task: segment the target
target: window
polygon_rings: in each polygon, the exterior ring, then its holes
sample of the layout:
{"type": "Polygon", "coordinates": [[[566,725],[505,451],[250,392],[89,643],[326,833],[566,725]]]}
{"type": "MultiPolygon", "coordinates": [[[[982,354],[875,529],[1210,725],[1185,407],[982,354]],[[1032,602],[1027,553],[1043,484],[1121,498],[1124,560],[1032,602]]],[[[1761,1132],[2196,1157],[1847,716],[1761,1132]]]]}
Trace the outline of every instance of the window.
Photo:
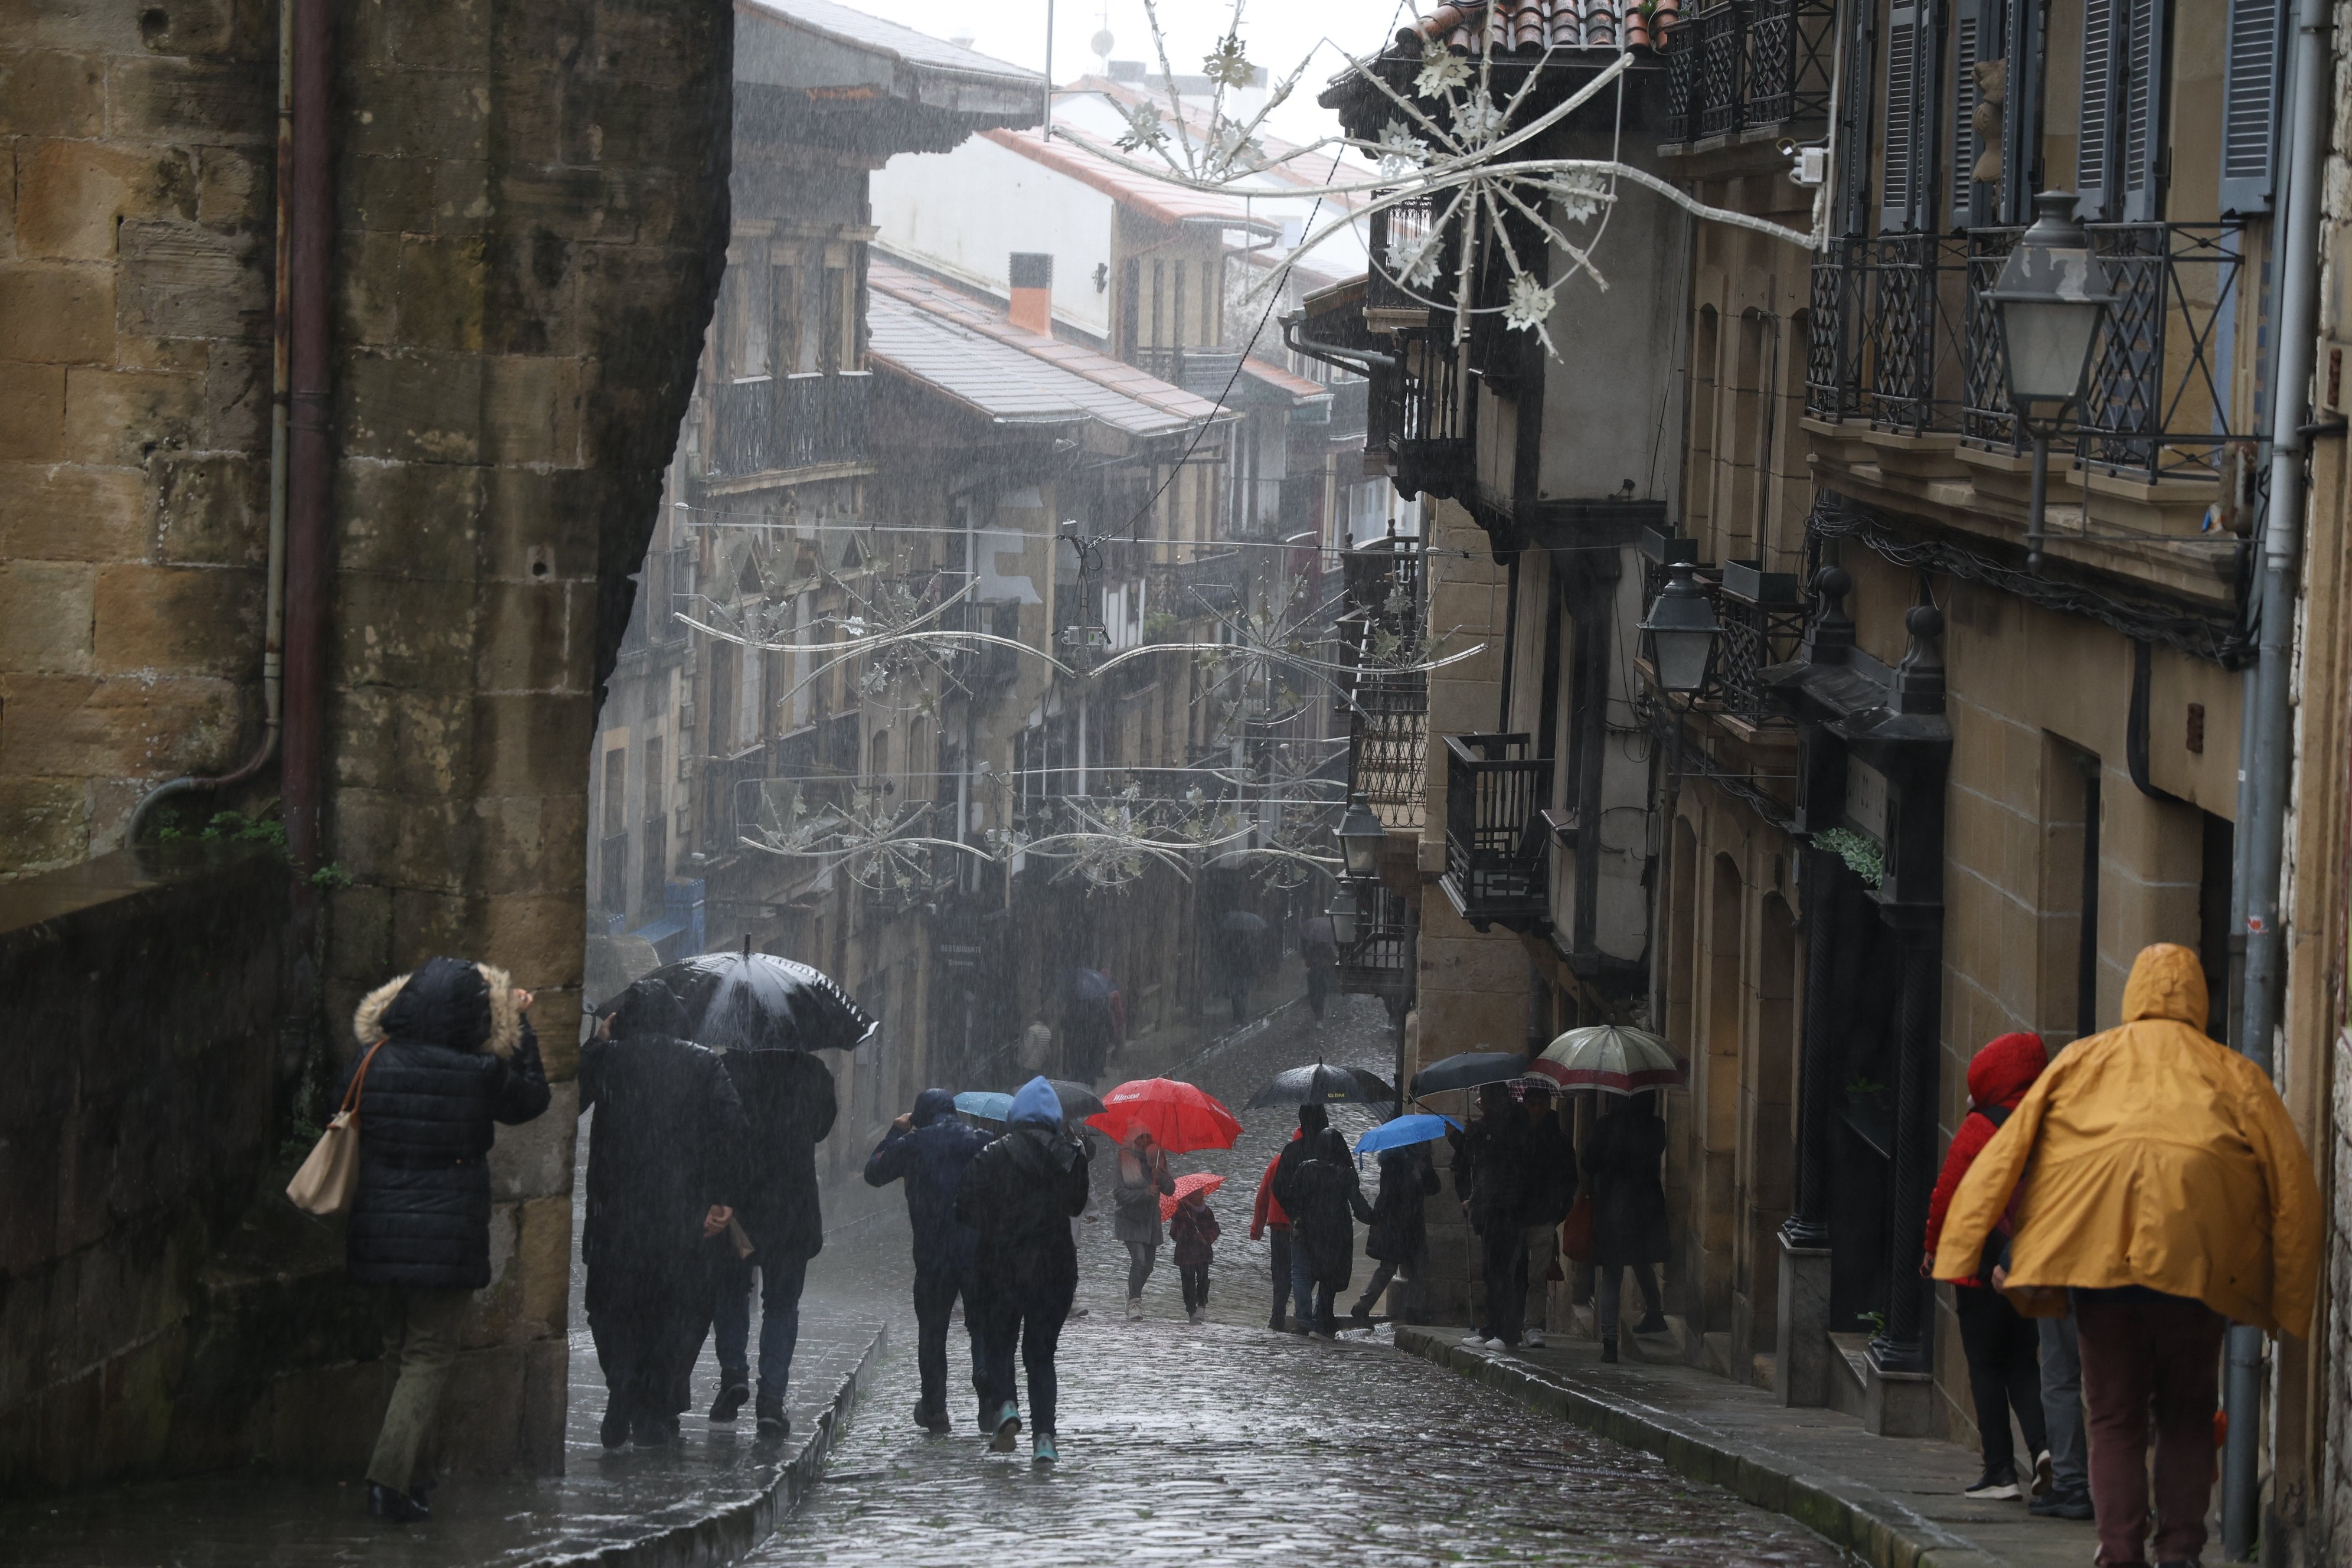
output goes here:
{"type": "Polygon", "coordinates": [[[1890,7],[1885,58],[1884,114],[1880,142],[1882,154],[1880,231],[1899,232],[1919,229],[1934,178],[1930,123],[1927,117],[1933,98],[1934,65],[1933,37],[1927,27],[1933,8],[1910,0],[1895,0],[1890,7]]]}
{"type": "Polygon", "coordinates": [[[610,837],[625,832],[625,786],[627,751],[624,745],[607,749],[604,757],[602,819],[604,837],[610,837]]]}
{"type": "Polygon", "coordinates": [[[2288,6],[2284,0],[2229,0],[2225,64],[2220,205],[2224,214],[2248,214],[2267,211],[2271,204],[2276,153],[2281,77],[2288,6]]]}
{"type": "Polygon", "coordinates": [[[2162,217],[2164,180],[2168,173],[2163,96],[2167,40],[2167,0],[2083,0],[2084,29],[2076,179],[2081,216],[2091,221],[2151,222],[2162,217]]]}

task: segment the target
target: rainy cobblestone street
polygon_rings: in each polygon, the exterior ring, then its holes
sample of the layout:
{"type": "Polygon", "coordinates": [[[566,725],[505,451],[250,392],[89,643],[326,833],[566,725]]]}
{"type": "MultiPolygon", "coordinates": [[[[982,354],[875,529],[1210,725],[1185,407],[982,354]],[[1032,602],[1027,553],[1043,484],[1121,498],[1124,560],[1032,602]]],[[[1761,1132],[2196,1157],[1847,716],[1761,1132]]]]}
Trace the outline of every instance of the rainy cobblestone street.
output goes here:
{"type": "MultiPolygon", "coordinates": [[[[1674,1475],[1655,1459],[1527,1411],[1467,1381],[1358,1335],[1328,1345],[1266,1331],[1265,1249],[1244,1239],[1256,1173],[1289,1131],[1291,1111],[1243,1112],[1246,1131],[1235,1151],[1178,1158],[1177,1169],[1229,1172],[1229,1185],[1211,1202],[1225,1228],[1213,1274],[1210,1323],[1183,1322],[1174,1270],[1163,1259],[1146,1291],[1147,1320],[1129,1323],[1120,1313],[1126,1258],[1092,1211],[1081,1246],[1081,1308],[1061,1339],[1060,1467],[1034,1471],[1026,1453],[990,1455],[973,1430],[970,1398],[950,1397],[956,1432],[929,1438],[908,1419],[916,1390],[904,1225],[878,1219],[829,1244],[810,1287],[829,1300],[888,1300],[893,1342],[813,1498],[751,1561],[767,1565],[812,1563],[969,1563],[1002,1554],[1021,1563],[1265,1560],[1290,1563],[1548,1562],[1598,1564],[1831,1565],[1840,1554],[1798,1525],[1674,1475]]],[[[1265,1076],[1318,1055],[1388,1073],[1392,1046],[1376,1003],[1349,997],[1319,1037],[1296,1005],[1183,1072],[1236,1107],[1265,1076]]],[[[951,1385],[962,1353],[960,1328],[950,1339],[951,1385]]],[[[1344,1110],[1336,1120],[1353,1135],[1364,1119],[1344,1110]]]]}

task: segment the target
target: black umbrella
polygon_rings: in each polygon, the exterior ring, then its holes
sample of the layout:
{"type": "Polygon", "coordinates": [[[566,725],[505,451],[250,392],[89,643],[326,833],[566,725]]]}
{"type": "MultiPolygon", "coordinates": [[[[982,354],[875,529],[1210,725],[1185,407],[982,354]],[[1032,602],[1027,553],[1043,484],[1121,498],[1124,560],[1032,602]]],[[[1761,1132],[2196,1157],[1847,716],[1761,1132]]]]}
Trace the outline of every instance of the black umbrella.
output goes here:
{"type": "Polygon", "coordinates": [[[1411,1079],[1410,1091],[1413,1097],[1453,1090],[1475,1089],[1488,1083],[1506,1081],[1526,1075],[1529,1059],[1525,1054],[1507,1052],[1472,1052],[1447,1057],[1424,1068],[1411,1079]]]}
{"type": "Polygon", "coordinates": [[[1219,926],[1226,932],[1244,936],[1261,936],[1266,932],[1267,928],[1265,921],[1255,913],[1242,910],[1235,910],[1227,912],[1220,918],[1219,926]]]}
{"type": "MultiPolygon", "coordinates": [[[[835,981],[810,965],[749,951],[702,953],[663,967],[649,976],[667,984],[687,1011],[695,1042],[716,1050],[851,1050],[866,1040],[878,1026],[835,981]]],[[[621,998],[615,997],[597,1010],[605,1016],[621,998]]]]}
{"type": "Polygon", "coordinates": [[[1319,1103],[1387,1103],[1395,1100],[1394,1089],[1370,1071],[1324,1064],[1286,1070],[1275,1076],[1246,1101],[1246,1109],[1319,1103]]]}
{"type": "Polygon", "coordinates": [[[1076,1121],[1102,1111],[1105,1108],[1103,1100],[1087,1086],[1068,1080],[1048,1079],[1048,1083],[1055,1090],[1061,1104],[1066,1121],[1076,1121]]]}

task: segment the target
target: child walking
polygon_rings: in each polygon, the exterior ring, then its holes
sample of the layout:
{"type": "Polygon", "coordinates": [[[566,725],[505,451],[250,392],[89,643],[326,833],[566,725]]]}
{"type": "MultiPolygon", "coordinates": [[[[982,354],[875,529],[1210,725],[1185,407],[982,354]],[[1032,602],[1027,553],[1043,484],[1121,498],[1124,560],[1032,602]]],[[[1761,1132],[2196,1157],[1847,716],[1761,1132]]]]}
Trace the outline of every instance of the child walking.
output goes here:
{"type": "Polygon", "coordinates": [[[1208,1271],[1213,1257],[1213,1244],[1221,1233],[1218,1221],[1207,1206],[1202,1191],[1192,1189],[1181,1195],[1168,1226],[1173,1245],[1173,1258],[1180,1273],[1183,1302],[1190,1322],[1202,1322],[1208,1293],[1208,1271]]]}

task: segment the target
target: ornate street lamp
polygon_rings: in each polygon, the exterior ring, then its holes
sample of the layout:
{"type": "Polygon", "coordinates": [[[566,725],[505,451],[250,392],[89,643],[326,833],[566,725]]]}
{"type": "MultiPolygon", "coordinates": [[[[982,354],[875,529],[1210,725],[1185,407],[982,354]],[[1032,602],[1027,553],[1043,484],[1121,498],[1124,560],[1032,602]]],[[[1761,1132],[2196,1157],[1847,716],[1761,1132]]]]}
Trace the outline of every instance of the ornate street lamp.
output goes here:
{"type": "Polygon", "coordinates": [[[1666,581],[1638,629],[1650,639],[1653,666],[1660,689],[1675,695],[1694,696],[1704,689],[1715,643],[1721,630],[1715,608],[1696,580],[1694,563],[1668,563],[1666,581]]]}
{"type": "Polygon", "coordinates": [[[2107,269],[2091,252],[2085,230],[2074,216],[2076,197],[2067,191],[2043,191],[2035,196],[2037,217],[2009,256],[1987,297],[1995,307],[2001,332],[2009,405],[2034,442],[2028,531],[2028,570],[2040,571],[2044,531],[2050,444],[2080,396],[2099,326],[2114,296],[2107,269]]]}
{"type": "Polygon", "coordinates": [[[1358,935],[1358,901],[1352,884],[1341,882],[1328,911],[1332,925],[1334,941],[1337,946],[1343,951],[1353,946],[1358,935]]]}
{"type": "Polygon", "coordinates": [[[1357,881],[1370,881],[1378,879],[1380,855],[1386,837],[1386,829],[1361,793],[1352,794],[1343,819],[1334,832],[1339,840],[1348,878],[1357,881]]]}

